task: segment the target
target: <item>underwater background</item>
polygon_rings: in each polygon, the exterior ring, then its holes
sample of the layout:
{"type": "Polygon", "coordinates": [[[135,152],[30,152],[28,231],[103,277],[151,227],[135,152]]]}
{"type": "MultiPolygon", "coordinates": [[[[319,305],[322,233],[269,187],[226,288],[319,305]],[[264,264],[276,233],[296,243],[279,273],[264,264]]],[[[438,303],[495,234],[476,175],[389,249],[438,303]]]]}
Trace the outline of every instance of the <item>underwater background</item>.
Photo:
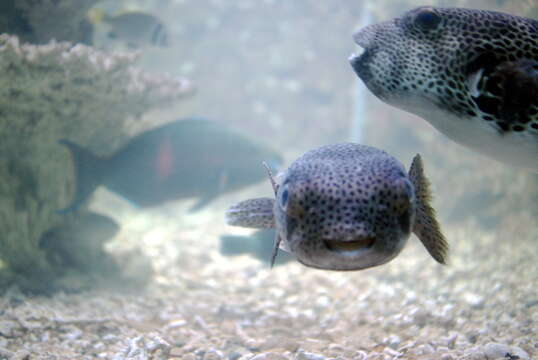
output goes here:
{"type": "MultiPolygon", "coordinates": [[[[389,19],[424,3],[415,1],[287,0],[2,0],[0,10],[0,154],[0,359],[288,359],[311,360],[336,359],[538,359],[538,175],[487,159],[452,142],[421,119],[384,104],[367,91],[346,61],[355,48],[351,34],[362,25],[389,19]],[[280,251],[276,267],[269,268],[273,234],[227,226],[223,217],[228,206],[250,197],[272,196],[273,191],[261,162],[272,160],[271,167],[284,169],[303,152],[319,146],[349,140],[387,150],[408,168],[414,155],[420,152],[434,195],[433,204],[450,247],[448,266],[435,263],[413,235],[400,255],[386,265],[355,272],[332,272],[307,268],[280,251]],[[216,123],[215,132],[199,135],[192,127],[184,137],[149,137],[150,130],[197,117],[216,123]],[[84,203],[61,214],[81,189],[81,170],[60,140],[65,139],[83,148],[86,163],[94,164],[84,203]],[[218,148],[206,153],[187,144],[187,139],[198,145],[209,138],[243,147],[246,158],[218,148]],[[101,177],[128,163],[133,164],[128,183],[104,182],[101,177]],[[140,155],[155,151],[156,167],[148,167],[140,155]],[[128,198],[132,188],[150,192],[142,198],[128,198]],[[189,165],[174,173],[176,158],[189,165]],[[158,182],[165,176],[173,179],[169,188],[158,182]],[[239,166],[250,161],[260,166],[244,169],[239,166]]],[[[501,11],[537,19],[538,5],[535,1],[430,1],[435,6],[459,6],[501,11]]]]}

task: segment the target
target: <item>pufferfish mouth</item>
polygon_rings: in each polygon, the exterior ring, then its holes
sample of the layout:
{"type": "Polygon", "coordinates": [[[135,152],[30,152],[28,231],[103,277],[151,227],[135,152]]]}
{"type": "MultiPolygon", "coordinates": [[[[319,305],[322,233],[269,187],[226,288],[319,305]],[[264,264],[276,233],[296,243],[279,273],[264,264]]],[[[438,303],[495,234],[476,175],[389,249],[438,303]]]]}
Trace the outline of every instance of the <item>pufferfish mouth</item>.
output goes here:
{"type": "Polygon", "coordinates": [[[348,60],[355,73],[366,83],[370,79],[372,75],[370,71],[369,63],[371,58],[374,54],[373,50],[362,46],[360,46],[361,51],[351,54],[348,60]]]}
{"type": "Polygon", "coordinates": [[[332,251],[340,253],[348,253],[369,248],[375,243],[375,237],[367,237],[356,240],[348,241],[333,240],[325,239],[324,241],[326,248],[332,251]]]}
{"type": "Polygon", "coordinates": [[[357,51],[353,53],[349,56],[348,61],[351,63],[353,63],[359,60],[360,57],[366,52],[366,48],[360,45],[359,44],[357,51]]]}

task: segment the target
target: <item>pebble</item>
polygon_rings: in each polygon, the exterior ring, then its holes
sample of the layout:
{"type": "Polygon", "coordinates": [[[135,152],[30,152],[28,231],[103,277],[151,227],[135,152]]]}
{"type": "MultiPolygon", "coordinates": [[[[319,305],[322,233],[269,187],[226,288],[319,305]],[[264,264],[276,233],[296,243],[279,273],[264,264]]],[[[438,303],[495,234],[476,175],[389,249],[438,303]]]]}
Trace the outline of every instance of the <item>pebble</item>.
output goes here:
{"type": "Polygon", "coordinates": [[[342,346],[343,345],[333,343],[329,344],[328,349],[335,352],[342,352],[346,349],[342,346]]]}
{"type": "Polygon", "coordinates": [[[391,335],[385,338],[384,338],[382,342],[392,349],[397,349],[400,345],[402,341],[400,337],[396,335],[391,335]]]}
{"type": "Polygon", "coordinates": [[[120,339],[117,335],[113,334],[107,334],[102,337],[102,341],[106,343],[111,344],[116,342],[120,339]]]}
{"type": "Polygon", "coordinates": [[[167,328],[170,329],[175,329],[187,325],[187,321],[186,321],[182,319],[178,319],[180,320],[175,320],[168,323],[167,328]]]}
{"type": "Polygon", "coordinates": [[[419,309],[418,307],[414,309],[413,309],[411,313],[411,314],[413,318],[413,322],[420,327],[423,327],[430,322],[432,318],[432,314],[429,312],[425,310],[419,309]]]}
{"type": "Polygon", "coordinates": [[[483,296],[473,293],[468,292],[463,294],[463,298],[465,302],[471,306],[471,308],[476,309],[481,309],[483,308],[485,303],[485,299],[483,296]]]}
{"type": "Polygon", "coordinates": [[[352,358],[355,360],[367,360],[368,358],[368,354],[364,351],[361,350],[356,352],[354,357],[352,358]]]}
{"type": "Polygon", "coordinates": [[[446,339],[446,343],[449,349],[454,349],[456,342],[456,341],[458,338],[458,334],[456,333],[454,334],[453,334],[447,338],[446,339]]]}
{"type": "Polygon", "coordinates": [[[9,359],[12,360],[29,360],[31,355],[31,354],[29,351],[25,350],[19,350],[9,359]]]}
{"type": "Polygon", "coordinates": [[[295,360],[326,360],[326,357],[322,355],[313,353],[307,352],[303,350],[299,350],[296,355],[295,358],[295,360]]]}
{"type": "Polygon", "coordinates": [[[4,336],[5,337],[12,337],[16,335],[17,329],[18,331],[21,327],[17,322],[8,320],[2,320],[4,321],[0,321],[0,335],[4,336]]]}
{"type": "Polygon", "coordinates": [[[475,344],[477,341],[480,335],[481,334],[477,331],[479,330],[470,330],[466,335],[467,339],[470,343],[475,344]]]}
{"type": "Polygon", "coordinates": [[[388,355],[392,357],[399,357],[403,355],[404,354],[397,351],[390,348],[391,347],[386,347],[383,351],[383,353],[388,355]]]}
{"type": "Polygon", "coordinates": [[[224,355],[221,351],[214,349],[209,349],[204,355],[203,359],[206,360],[220,360],[224,359],[224,355]]]}
{"type": "Polygon", "coordinates": [[[283,349],[294,352],[298,349],[299,346],[296,341],[285,336],[271,336],[264,341],[257,344],[256,348],[267,349],[277,349],[275,348],[283,349]]]}
{"type": "Polygon", "coordinates": [[[491,342],[483,346],[482,350],[485,356],[489,359],[505,358],[509,358],[509,356],[516,356],[520,359],[517,360],[529,360],[530,358],[528,354],[524,350],[520,348],[515,346],[511,346],[503,344],[491,342]]]}
{"type": "Polygon", "coordinates": [[[366,359],[367,360],[386,360],[386,356],[380,353],[373,351],[375,352],[371,352],[366,359]]]}
{"type": "Polygon", "coordinates": [[[251,358],[250,360],[289,360],[287,357],[281,354],[273,352],[269,352],[265,353],[261,353],[251,358]]]}
{"type": "Polygon", "coordinates": [[[422,355],[431,354],[435,352],[435,351],[434,347],[429,344],[421,344],[415,349],[415,353],[418,355],[422,355]]]}
{"type": "Polygon", "coordinates": [[[9,350],[2,347],[0,347],[0,358],[6,358],[11,359],[14,354],[13,352],[9,350]]]}
{"type": "Polygon", "coordinates": [[[77,328],[75,328],[61,337],[65,338],[63,339],[70,340],[75,340],[80,338],[83,336],[83,332],[79,329],[77,328]]]}
{"type": "Polygon", "coordinates": [[[228,360],[236,360],[240,359],[243,354],[237,351],[232,351],[228,356],[228,360]]]}

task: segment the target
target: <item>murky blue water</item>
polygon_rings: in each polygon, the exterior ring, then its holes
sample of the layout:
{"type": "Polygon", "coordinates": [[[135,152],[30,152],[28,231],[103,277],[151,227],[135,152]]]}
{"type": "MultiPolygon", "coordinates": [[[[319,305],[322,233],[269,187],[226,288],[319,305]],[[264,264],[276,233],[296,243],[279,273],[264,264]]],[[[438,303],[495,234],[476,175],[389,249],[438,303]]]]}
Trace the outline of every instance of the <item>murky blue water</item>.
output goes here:
{"type": "MultiPolygon", "coordinates": [[[[129,35],[147,26],[144,43],[129,43],[104,20],[87,33],[88,45],[100,51],[63,49],[68,55],[42,55],[38,51],[0,42],[0,68],[6,74],[0,95],[0,168],[6,175],[0,182],[0,223],[6,235],[0,235],[1,304],[0,321],[0,358],[26,348],[33,357],[46,351],[67,358],[114,358],[128,345],[148,349],[158,333],[176,358],[195,359],[321,359],[494,359],[531,359],[538,356],[538,175],[496,162],[452,142],[425,121],[380,101],[367,89],[348,63],[348,56],[357,49],[351,34],[360,27],[392,18],[424,3],[415,1],[165,0],[100,1],[94,6],[110,17],[135,11],[152,17],[128,28],[129,35]],[[273,234],[253,235],[254,230],[226,226],[223,213],[233,204],[251,197],[273,197],[273,190],[261,163],[252,177],[240,165],[257,158],[256,151],[267,146],[283,157],[270,164],[284,168],[306,151],[322,145],[349,141],[358,142],[387,150],[408,169],[414,154],[421,153],[433,192],[433,204],[450,247],[450,265],[435,264],[414,235],[402,253],[390,263],[367,271],[343,273],[308,269],[292,259],[269,270],[273,234]],[[123,163],[103,163],[138,134],[181,118],[203,117],[241,133],[242,139],[221,132],[197,133],[136,143],[125,158],[148,161],[122,172],[123,163]],[[54,212],[70,203],[77,188],[73,160],[56,141],[65,137],[88,149],[86,177],[95,179],[87,201],[79,210],[65,215],[54,212]],[[135,80],[113,68],[126,59],[106,60],[114,52],[138,52],[136,67],[148,73],[135,80]],[[230,147],[242,145],[239,152],[213,146],[208,154],[188,146],[188,142],[224,143],[230,137],[230,147]],[[120,195],[144,190],[140,198],[159,201],[146,207],[120,195]],[[238,237],[241,245],[222,251],[221,236],[238,237]],[[188,80],[196,92],[178,97],[177,86],[188,80]],[[76,65],[70,56],[93,60],[98,65],[76,65]],[[122,179],[107,187],[105,175],[112,171],[122,179]],[[167,46],[151,45],[166,32],[167,46]],[[178,196],[178,183],[191,190],[178,196]],[[137,295],[123,295],[124,283],[137,295]],[[190,211],[196,202],[204,204],[198,212],[190,211]],[[176,173],[178,162],[190,164],[176,173]],[[148,341],[134,344],[137,335],[148,341]],[[103,319],[99,325],[87,319],[103,319]]],[[[62,34],[55,26],[26,16],[32,11],[8,1],[4,11],[17,17],[0,17],[0,29],[11,29],[23,39],[45,39],[44,30],[62,34]]],[[[536,18],[538,7],[535,1],[437,1],[432,5],[480,8],[536,18]]]]}

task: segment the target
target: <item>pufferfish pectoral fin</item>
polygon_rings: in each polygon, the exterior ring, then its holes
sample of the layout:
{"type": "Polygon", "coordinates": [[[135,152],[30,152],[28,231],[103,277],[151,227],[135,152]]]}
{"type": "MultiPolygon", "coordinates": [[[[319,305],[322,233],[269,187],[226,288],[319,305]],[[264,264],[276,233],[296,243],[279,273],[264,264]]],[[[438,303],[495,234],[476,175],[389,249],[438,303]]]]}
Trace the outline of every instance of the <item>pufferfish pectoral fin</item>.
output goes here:
{"type": "Polygon", "coordinates": [[[275,221],[273,212],[274,202],[276,200],[269,198],[255,198],[240,202],[237,204],[232,206],[227,210],[225,215],[227,224],[234,226],[263,229],[264,228],[275,228],[275,221]]]}
{"type": "Polygon", "coordinates": [[[418,153],[413,160],[409,172],[410,179],[414,186],[417,201],[416,218],[413,231],[423,244],[431,256],[438,262],[442,264],[446,264],[448,255],[448,244],[444,236],[441,231],[440,226],[435,217],[435,211],[431,206],[431,194],[429,181],[424,174],[423,164],[420,156],[418,153]]]}
{"type": "Polygon", "coordinates": [[[530,121],[529,109],[538,107],[538,62],[531,60],[519,60],[519,61],[504,63],[498,66],[495,72],[491,75],[492,83],[497,82],[497,86],[501,88],[503,92],[503,103],[501,107],[501,117],[509,120],[526,123],[530,121]],[[517,112],[517,116],[511,115],[517,112]]]}
{"type": "Polygon", "coordinates": [[[521,59],[516,61],[493,63],[481,68],[468,76],[468,86],[474,101],[482,112],[492,115],[507,125],[528,124],[532,119],[533,115],[538,107],[538,62],[533,60],[521,59]]]}

